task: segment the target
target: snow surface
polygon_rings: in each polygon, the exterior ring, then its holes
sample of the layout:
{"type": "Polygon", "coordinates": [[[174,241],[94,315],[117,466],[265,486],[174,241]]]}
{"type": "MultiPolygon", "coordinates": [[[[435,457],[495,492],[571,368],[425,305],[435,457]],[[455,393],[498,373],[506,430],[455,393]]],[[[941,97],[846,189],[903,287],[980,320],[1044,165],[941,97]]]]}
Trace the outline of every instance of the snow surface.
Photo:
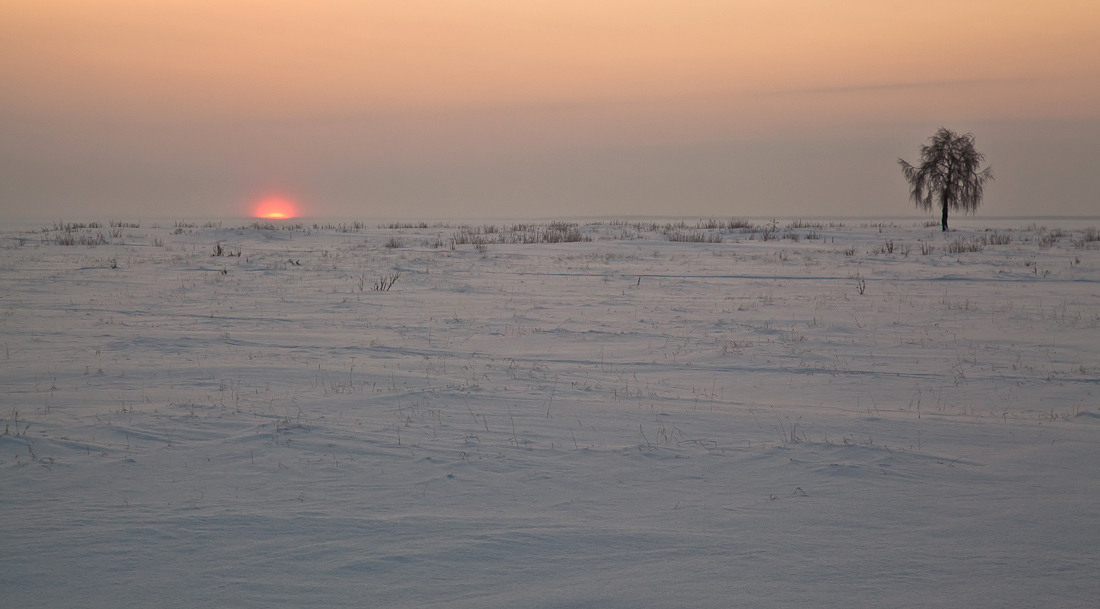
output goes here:
{"type": "Polygon", "coordinates": [[[959,218],[950,234],[916,221],[779,226],[748,230],[605,223],[575,227],[592,242],[500,243],[542,228],[381,227],[218,224],[3,230],[0,254],[0,605],[7,607],[659,607],[1095,607],[1100,594],[1100,246],[1091,220],[988,221],[959,218]],[[947,253],[951,243],[981,244],[983,251],[947,253]],[[390,273],[401,273],[388,292],[371,288],[390,273]],[[722,242],[669,242],[677,232],[722,242]]]}

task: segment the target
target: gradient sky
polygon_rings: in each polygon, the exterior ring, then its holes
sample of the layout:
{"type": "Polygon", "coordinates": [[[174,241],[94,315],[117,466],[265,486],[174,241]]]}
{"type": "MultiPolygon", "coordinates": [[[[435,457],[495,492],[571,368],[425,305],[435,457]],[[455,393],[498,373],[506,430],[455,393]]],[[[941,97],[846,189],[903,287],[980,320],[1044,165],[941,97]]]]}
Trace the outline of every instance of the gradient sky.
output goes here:
{"type": "Polygon", "coordinates": [[[917,160],[919,146],[940,126],[974,134],[996,175],[980,215],[1100,215],[1100,3],[1095,0],[833,0],[404,0],[400,2],[357,0],[0,0],[0,214],[7,218],[189,218],[245,215],[256,199],[273,194],[297,200],[308,216],[366,218],[550,217],[612,215],[737,216],[916,215],[895,159],[917,160]]]}

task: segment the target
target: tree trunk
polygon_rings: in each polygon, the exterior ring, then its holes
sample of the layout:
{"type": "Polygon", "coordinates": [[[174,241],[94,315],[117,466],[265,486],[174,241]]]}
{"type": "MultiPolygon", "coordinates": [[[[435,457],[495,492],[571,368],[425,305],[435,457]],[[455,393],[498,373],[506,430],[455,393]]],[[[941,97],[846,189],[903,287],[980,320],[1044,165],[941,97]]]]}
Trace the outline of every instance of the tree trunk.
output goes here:
{"type": "Polygon", "coordinates": [[[948,205],[944,204],[942,208],[942,231],[948,231],[948,205]]]}

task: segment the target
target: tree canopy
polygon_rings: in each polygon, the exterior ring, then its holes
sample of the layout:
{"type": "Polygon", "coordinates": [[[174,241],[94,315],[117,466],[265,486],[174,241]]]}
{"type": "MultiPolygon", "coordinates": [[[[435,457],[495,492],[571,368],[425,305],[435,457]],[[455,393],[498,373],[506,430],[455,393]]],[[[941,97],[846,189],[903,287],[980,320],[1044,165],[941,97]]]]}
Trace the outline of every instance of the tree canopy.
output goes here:
{"type": "Polygon", "coordinates": [[[910,198],[916,206],[925,210],[942,209],[942,231],[948,231],[948,209],[961,210],[965,213],[974,212],[982,201],[985,183],[993,179],[992,170],[988,168],[979,171],[979,167],[986,157],[974,148],[974,136],[970,133],[959,135],[948,129],[941,127],[920,150],[921,160],[919,166],[914,166],[899,157],[898,162],[910,187],[910,198]]]}

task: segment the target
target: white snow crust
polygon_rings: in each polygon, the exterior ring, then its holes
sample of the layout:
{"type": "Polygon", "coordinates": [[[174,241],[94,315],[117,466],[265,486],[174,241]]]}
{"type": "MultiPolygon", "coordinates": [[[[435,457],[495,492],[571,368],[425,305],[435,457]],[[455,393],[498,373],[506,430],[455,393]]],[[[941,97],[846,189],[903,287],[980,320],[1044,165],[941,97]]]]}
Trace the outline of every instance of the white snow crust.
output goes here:
{"type": "Polygon", "coordinates": [[[9,607],[1095,607],[1100,596],[1100,246],[1092,220],[984,220],[959,218],[952,233],[918,222],[757,223],[751,228],[610,221],[572,226],[209,223],[84,227],[6,227],[0,238],[0,605],[9,607]],[[553,228],[592,240],[533,244],[553,228]],[[390,290],[371,288],[399,272],[390,290]],[[670,235],[718,242],[670,242],[670,235]]]}

